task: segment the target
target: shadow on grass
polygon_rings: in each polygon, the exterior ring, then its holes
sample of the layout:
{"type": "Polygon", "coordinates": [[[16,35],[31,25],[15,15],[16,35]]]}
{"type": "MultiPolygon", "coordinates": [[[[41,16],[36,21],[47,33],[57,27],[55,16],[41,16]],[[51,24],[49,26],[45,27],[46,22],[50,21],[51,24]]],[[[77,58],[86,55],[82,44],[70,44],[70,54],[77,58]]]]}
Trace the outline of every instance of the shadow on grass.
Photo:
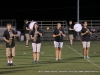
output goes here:
{"type": "Polygon", "coordinates": [[[63,59],[60,61],[61,60],[58,61],[54,60],[46,61],[42,61],[41,65],[42,64],[47,64],[60,63],[88,63],[84,61],[85,62],[79,62],[76,60],[83,60],[85,58],[81,57],[72,57],[74,58],[69,58],[63,59]]]}
{"type": "MultiPolygon", "coordinates": [[[[32,69],[33,67],[40,67],[37,65],[33,66],[33,64],[32,64],[29,66],[25,66],[25,64],[22,66],[23,65],[19,66],[14,65],[16,66],[9,66],[5,68],[0,68],[1,69],[2,69],[0,72],[0,74],[2,74],[15,73],[21,71],[33,70],[32,69]],[[2,72],[2,70],[3,70],[3,71],[2,72]],[[30,69],[30,68],[31,68],[31,69],[30,69]]],[[[27,63],[26,65],[28,65],[27,63]]]]}

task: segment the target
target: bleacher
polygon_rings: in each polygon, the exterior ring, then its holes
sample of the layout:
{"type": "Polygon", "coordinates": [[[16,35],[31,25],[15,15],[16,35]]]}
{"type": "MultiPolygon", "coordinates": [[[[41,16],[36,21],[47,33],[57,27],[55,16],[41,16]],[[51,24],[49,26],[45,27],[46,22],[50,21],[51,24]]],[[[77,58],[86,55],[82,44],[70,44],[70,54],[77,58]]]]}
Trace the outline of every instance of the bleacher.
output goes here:
{"type": "MultiPolygon", "coordinates": [[[[64,28],[66,35],[68,31],[67,30],[67,23],[65,19],[65,21],[37,21],[39,25],[41,30],[42,30],[44,34],[42,38],[42,40],[53,40],[52,35],[54,29],[57,25],[58,22],[60,22],[62,25],[63,30],[64,28]]],[[[66,39],[66,38],[65,37],[65,39],[66,39]]]]}

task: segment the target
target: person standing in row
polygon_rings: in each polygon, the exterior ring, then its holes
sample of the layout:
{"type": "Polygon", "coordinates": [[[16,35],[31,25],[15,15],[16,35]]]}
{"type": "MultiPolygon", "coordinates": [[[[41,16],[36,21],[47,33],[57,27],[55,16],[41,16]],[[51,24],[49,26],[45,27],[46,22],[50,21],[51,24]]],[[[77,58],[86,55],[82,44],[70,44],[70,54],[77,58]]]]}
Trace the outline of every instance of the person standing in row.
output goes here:
{"type": "Polygon", "coordinates": [[[42,31],[40,30],[38,24],[36,22],[33,27],[33,29],[30,34],[31,40],[32,38],[32,43],[33,53],[33,57],[34,61],[32,62],[37,63],[39,63],[40,54],[41,44],[42,31]]]}
{"type": "Polygon", "coordinates": [[[83,48],[83,54],[84,58],[89,58],[88,53],[89,55],[90,42],[90,37],[92,34],[92,33],[87,27],[87,22],[84,22],[83,25],[83,27],[81,31],[82,40],[83,48]]]}
{"type": "Polygon", "coordinates": [[[26,47],[28,47],[28,43],[30,39],[29,34],[30,29],[29,26],[27,18],[25,21],[24,19],[24,31],[26,39],[26,47]]]}
{"type": "Polygon", "coordinates": [[[65,37],[65,33],[63,29],[61,27],[61,23],[57,23],[57,29],[56,27],[53,33],[54,43],[54,44],[56,56],[56,61],[61,60],[61,55],[63,44],[63,37],[65,37]]]}
{"type": "Polygon", "coordinates": [[[74,45],[73,44],[74,34],[73,36],[74,31],[71,19],[69,22],[69,24],[68,31],[70,43],[70,45],[74,45]]]}
{"type": "Polygon", "coordinates": [[[11,23],[7,23],[7,30],[5,30],[3,35],[4,39],[4,40],[6,43],[6,49],[7,63],[8,66],[13,66],[13,58],[15,55],[15,47],[14,36],[18,36],[15,31],[11,29],[12,24],[11,23]]]}

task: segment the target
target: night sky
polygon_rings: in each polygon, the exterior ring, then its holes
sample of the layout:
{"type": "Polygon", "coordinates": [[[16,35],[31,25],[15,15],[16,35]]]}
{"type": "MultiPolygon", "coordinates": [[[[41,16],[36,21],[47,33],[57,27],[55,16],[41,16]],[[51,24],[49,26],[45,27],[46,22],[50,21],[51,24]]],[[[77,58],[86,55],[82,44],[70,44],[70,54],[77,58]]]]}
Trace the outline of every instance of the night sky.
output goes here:
{"type": "MultiPolygon", "coordinates": [[[[21,22],[19,23],[24,23],[20,21],[23,21],[24,19],[35,20],[76,20],[77,18],[77,0],[12,0],[14,1],[6,0],[8,1],[4,0],[2,1],[4,2],[0,2],[0,19],[16,19],[18,23],[21,22]]],[[[83,20],[99,20],[100,18],[100,7],[99,0],[80,0],[80,19],[83,20]]]]}

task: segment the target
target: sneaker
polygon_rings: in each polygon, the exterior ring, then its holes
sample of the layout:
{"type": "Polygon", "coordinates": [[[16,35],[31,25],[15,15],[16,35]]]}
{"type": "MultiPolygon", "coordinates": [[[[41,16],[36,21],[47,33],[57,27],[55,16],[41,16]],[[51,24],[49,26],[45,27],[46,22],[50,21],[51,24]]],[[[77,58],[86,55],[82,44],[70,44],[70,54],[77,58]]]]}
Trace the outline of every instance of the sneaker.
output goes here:
{"type": "Polygon", "coordinates": [[[85,60],[86,56],[84,56],[84,58],[85,60]]]}
{"type": "Polygon", "coordinates": [[[59,60],[61,61],[63,59],[60,58],[59,60]]]}
{"type": "Polygon", "coordinates": [[[10,66],[10,63],[7,63],[7,66],[10,66]]]}
{"type": "Polygon", "coordinates": [[[28,45],[25,46],[28,47],[28,45]]]}
{"type": "Polygon", "coordinates": [[[37,62],[38,63],[40,63],[39,59],[37,62]]]}
{"type": "Polygon", "coordinates": [[[56,61],[58,61],[58,58],[56,58],[56,61]]]}
{"type": "Polygon", "coordinates": [[[36,63],[35,59],[32,63],[36,63]]]}
{"type": "Polygon", "coordinates": [[[87,58],[90,58],[88,55],[87,58]]]}
{"type": "Polygon", "coordinates": [[[14,66],[12,62],[10,65],[10,66],[14,66]]]}

